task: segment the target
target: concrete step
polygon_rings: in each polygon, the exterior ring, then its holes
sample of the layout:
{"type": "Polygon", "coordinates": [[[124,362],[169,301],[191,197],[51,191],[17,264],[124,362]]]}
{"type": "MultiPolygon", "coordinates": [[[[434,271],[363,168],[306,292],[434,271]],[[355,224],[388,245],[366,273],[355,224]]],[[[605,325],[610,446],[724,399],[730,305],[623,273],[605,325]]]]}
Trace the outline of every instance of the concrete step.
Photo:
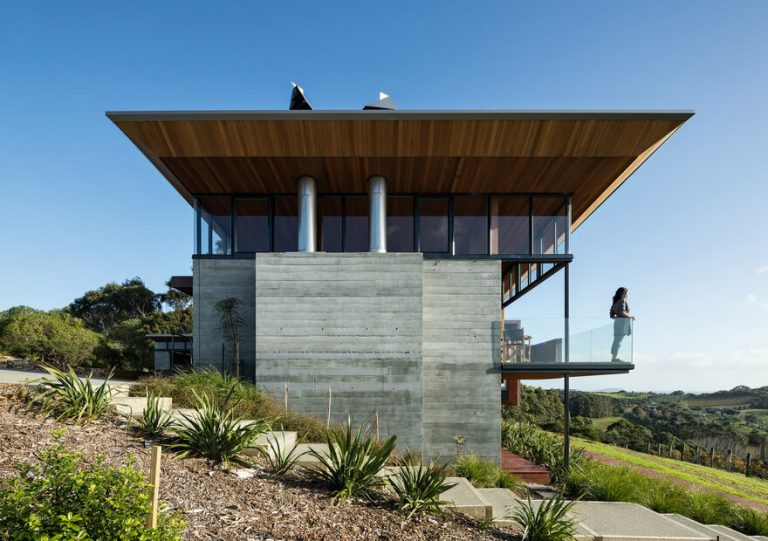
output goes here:
{"type": "Polygon", "coordinates": [[[531,494],[532,498],[539,499],[543,499],[547,500],[555,498],[560,492],[553,486],[534,483],[523,483],[531,494]]]}
{"type": "Polygon", "coordinates": [[[757,536],[751,536],[750,539],[757,541],[768,541],[768,536],[765,536],[759,535],[757,536]]]}
{"type": "Polygon", "coordinates": [[[193,418],[197,415],[197,410],[193,408],[172,408],[170,414],[174,421],[181,422],[185,422],[184,415],[188,417],[193,418]]]}
{"type": "Polygon", "coordinates": [[[712,538],[708,535],[700,533],[689,527],[640,505],[632,503],[616,502],[577,502],[568,514],[579,521],[581,526],[587,530],[593,532],[595,540],[626,541],[635,541],[639,539],[653,539],[659,541],[708,541],[712,538]]]}
{"type": "Polygon", "coordinates": [[[468,480],[462,477],[449,477],[445,480],[449,483],[455,483],[456,486],[441,494],[439,498],[442,501],[449,502],[444,507],[466,514],[478,519],[491,519],[493,516],[493,506],[468,480]]]}
{"type": "Polygon", "coordinates": [[[328,445],[319,443],[299,443],[296,448],[298,453],[302,453],[302,456],[295,465],[311,469],[318,469],[321,465],[319,460],[308,453],[313,450],[321,454],[328,455],[328,445]]]}
{"type": "Polygon", "coordinates": [[[707,536],[712,541],[734,541],[730,538],[724,537],[714,530],[705,525],[685,516],[677,514],[663,514],[663,516],[667,517],[676,522],[692,529],[703,535],[707,536]]]}
{"type": "Polygon", "coordinates": [[[494,523],[502,525],[507,525],[513,523],[507,517],[507,509],[511,506],[515,505],[520,501],[517,497],[511,490],[502,488],[479,488],[478,491],[492,506],[492,514],[494,523]]]}
{"type": "MultiPolygon", "coordinates": [[[[272,448],[269,444],[270,440],[275,442],[281,453],[288,453],[296,446],[297,440],[297,432],[289,431],[271,431],[263,434],[257,438],[252,447],[245,450],[244,455],[253,456],[260,454],[263,450],[271,455],[273,454],[272,448]]],[[[296,453],[300,452],[297,448],[296,453]]]]}
{"type": "MultiPolygon", "coordinates": [[[[147,397],[131,397],[130,396],[112,396],[111,402],[117,413],[135,418],[142,418],[148,401],[147,397]]],[[[170,411],[172,408],[172,398],[168,397],[159,397],[160,408],[164,411],[170,411]]]]}
{"type": "MultiPolygon", "coordinates": [[[[110,380],[109,386],[112,393],[112,398],[123,397],[128,397],[130,390],[134,383],[135,382],[114,382],[110,380]]],[[[94,381],[94,387],[96,384],[94,381]]]]}
{"type": "Polygon", "coordinates": [[[753,538],[723,525],[707,525],[707,527],[716,532],[720,537],[721,541],[753,541],[753,538]]]}

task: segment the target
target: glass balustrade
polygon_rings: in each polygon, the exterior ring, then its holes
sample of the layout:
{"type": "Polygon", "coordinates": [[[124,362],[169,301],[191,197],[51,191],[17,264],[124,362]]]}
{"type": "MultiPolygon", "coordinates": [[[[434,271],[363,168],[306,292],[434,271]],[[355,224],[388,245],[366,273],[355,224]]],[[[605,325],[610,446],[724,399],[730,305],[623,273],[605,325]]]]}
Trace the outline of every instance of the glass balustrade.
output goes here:
{"type": "Polygon", "coordinates": [[[628,318],[524,318],[504,321],[501,360],[503,367],[508,368],[518,367],[522,369],[530,365],[541,365],[605,363],[617,366],[633,363],[633,345],[635,330],[635,321],[628,318]]]}

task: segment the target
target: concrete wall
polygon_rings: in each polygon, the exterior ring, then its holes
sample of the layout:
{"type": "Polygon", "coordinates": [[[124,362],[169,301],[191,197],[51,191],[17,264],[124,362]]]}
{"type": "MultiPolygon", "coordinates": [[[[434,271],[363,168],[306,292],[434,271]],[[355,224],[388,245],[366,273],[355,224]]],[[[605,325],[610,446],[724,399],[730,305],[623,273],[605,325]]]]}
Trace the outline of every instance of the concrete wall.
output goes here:
{"type": "Polygon", "coordinates": [[[242,372],[282,401],[287,382],[290,408],[326,419],[330,386],[332,390],[332,422],[372,423],[374,412],[378,410],[381,435],[397,434],[400,449],[421,450],[425,455],[449,457],[455,452],[454,436],[466,437],[465,450],[498,461],[500,452],[500,390],[497,355],[493,346],[498,343],[499,315],[500,263],[495,261],[424,261],[422,254],[326,253],[258,253],[254,259],[194,259],[194,366],[220,366],[222,337],[215,302],[232,295],[242,299],[246,327],[241,345],[241,356],[250,368],[242,372]]]}
{"type": "Polygon", "coordinates": [[[381,435],[397,434],[399,447],[421,450],[421,372],[422,256],[418,254],[378,254],[374,253],[314,254],[287,253],[283,254],[258,254],[256,260],[256,382],[281,398],[287,381],[290,407],[326,419],[330,386],[332,390],[332,422],[346,423],[349,416],[354,424],[370,422],[378,409],[381,435]]]}
{"type": "Polygon", "coordinates": [[[498,349],[500,320],[500,261],[437,260],[423,262],[423,433],[425,452],[447,457],[456,452],[455,435],[462,435],[465,439],[464,450],[495,461],[500,459],[500,431],[501,415],[498,349]]]}
{"type": "MultiPolygon", "coordinates": [[[[221,331],[220,315],[215,308],[216,303],[228,297],[237,297],[241,302],[240,313],[244,320],[240,345],[240,356],[242,363],[242,375],[252,378],[255,355],[255,263],[253,259],[210,258],[210,259],[193,259],[193,307],[193,365],[197,367],[212,366],[222,370],[222,342],[229,348],[230,342],[223,337],[221,331]]],[[[226,359],[230,358],[227,352],[226,359]]]]}

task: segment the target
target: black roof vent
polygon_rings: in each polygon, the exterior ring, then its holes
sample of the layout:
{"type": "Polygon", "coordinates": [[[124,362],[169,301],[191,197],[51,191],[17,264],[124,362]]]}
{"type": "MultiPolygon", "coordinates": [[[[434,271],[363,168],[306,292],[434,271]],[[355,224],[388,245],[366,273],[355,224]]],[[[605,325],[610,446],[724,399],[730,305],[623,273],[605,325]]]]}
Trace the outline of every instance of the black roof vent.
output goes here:
{"type": "Polygon", "coordinates": [[[294,82],[292,82],[293,88],[290,101],[289,110],[312,110],[312,107],[307,100],[304,94],[303,89],[294,82]]]}

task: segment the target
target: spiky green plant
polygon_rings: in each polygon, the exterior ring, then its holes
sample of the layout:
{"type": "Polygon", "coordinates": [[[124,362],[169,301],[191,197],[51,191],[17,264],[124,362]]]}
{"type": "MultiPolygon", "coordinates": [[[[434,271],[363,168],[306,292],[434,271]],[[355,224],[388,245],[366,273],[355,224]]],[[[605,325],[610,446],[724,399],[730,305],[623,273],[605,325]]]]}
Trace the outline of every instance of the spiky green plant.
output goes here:
{"type": "Polygon", "coordinates": [[[573,540],[576,529],[576,520],[566,516],[568,512],[577,501],[566,501],[562,494],[558,494],[554,499],[541,501],[539,506],[535,508],[529,495],[525,503],[516,504],[510,507],[505,518],[514,521],[523,529],[521,541],[562,541],[573,540]]]}
{"type": "Polygon", "coordinates": [[[114,371],[111,371],[104,382],[95,389],[92,382],[92,371],[83,381],[75,373],[71,366],[65,372],[49,366],[44,367],[52,379],[45,377],[41,379],[38,387],[32,399],[32,403],[38,403],[44,413],[54,416],[57,420],[66,419],[79,423],[88,423],[96,419],[110,410],[112,391],[108,383],[114,371]]]}
{"type": "Polygon", "coordinates": [[[148,393],[147,396],[147,405],[143,411],[143,415],[139,421],[138,431],[139,435],[146,439],[155,440],[162,438],[166,432],[173,424],[173,420],[170,414],[162,409],[159,397],[148,393]]]}
{"type": "Polygon", "coordinates": [[[440,495],[456,485],[455,483],[446,483],[447,468],[433,460],[426,465],[421,464],[407,456],[393,473],[387,478],[387,482],[397,498],[399,510],[407,514],[408,520],[416,513],[431,513],[439,511],[441,505],[447,503],[439,499],[440,495]]]}
{"type": "Polygon", "coordinates": [[[278,441],[278,437],[273,434],[267,438],[267,449],[261,449],[261,453],[264,457],[267,463],[269,471],[277,475],[283,475],[292,469],[300,458],[308,452],[298,452],[298,446],[296,443],[288,449],[278,441]]]}
{"type": "Polygon", "coordinates": [[[492,526],[495,518],[491,516],[487,516],[476,520],[475,525],[479,530],[487,530],[492,526]]]}
{"type": "Polygon", "coordinates": [[[216,400],[204,395],[196,395],[198,404],[195,413],[191,415],[181,413],[184,420],[176,425],[177,439],[170,447],[182,457],[189,456],[196,456],[223,463],[229,468],[231,461],[242,465],[243,461],[239,457],[240,453],[249,446],[262,434],[270,429],[270,423],[266,420],[244,421],[233,412],[237,402],[229,406],[229,395],[221,404],[216,400]]]}
{"type": "Polygon", "coordinates": [[[371,500],[373,490],[383,484],[383,479],[377,476],[394,449],[396,442],[396,436],[392,436],[379,446],[373,438],[364,438],[361,426],[354,435],[349,424],[345,429],[329,433],[326,438],[328,454],[313,449],[308,453],[319,461],[321,467],[313,471],[314,475],[335,492],[335,496],[339,501],[360,497],[371,500]]]}

